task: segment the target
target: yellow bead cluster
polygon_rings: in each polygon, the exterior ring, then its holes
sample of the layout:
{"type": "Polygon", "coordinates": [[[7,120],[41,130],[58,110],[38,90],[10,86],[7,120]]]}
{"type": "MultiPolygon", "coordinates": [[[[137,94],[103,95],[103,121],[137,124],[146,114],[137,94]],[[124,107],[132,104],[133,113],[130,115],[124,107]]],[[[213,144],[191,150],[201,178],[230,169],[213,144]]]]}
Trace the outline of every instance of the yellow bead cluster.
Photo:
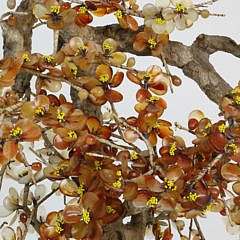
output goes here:
{"type": "Polygon", "coordinates": [[[77,139],[77,135],[75,131],[72,130],[68,131],[67,135],[68,133],[68,137],[72,138],[73,139],[77,139]]]}
{"type": "Polygon", "coordinates": [[[152,96],[151,98],[150,96],[149,102],[152,103],[153,103],[159,100],[161,98],[157,96],[152,96]]]}
{"type": "Polygon", "coordinates": [[[157,44],[155,40],[151,38],[149,39],[148,40],[149,48],[151,49],[155,48],[157,44]]]}
{"type": "Polygon", "coordinates": [[[161,25],[165,23],[166,21],[164,19],[160,18],[156,18],[155,21],[157,24],[161,25]]]}
{"type": "Polygon", "coordinates": [[[80,196],[81,198],[83,195],[84,191],[85,191],[83,183],[82,185],[81,183],[77,190],[77,192],[80,196]]]}
{"type": "Polygon", "coordinates": [[[188,196],[184,197],[185,198],[191,201],[197,201],[195,200],[199,197],[197,193],[194,193],[190,192],[188,196]]]}
{"type": "Polygon", "coordinates": [[[235,99],[235,103],[239,105],[240,105],[240,96],[236,96],[235,99]]]}
{"type": "Polygon", "coordinates": [[[65,113],[63,112],[59,109],[57,109],[57,119],[60,123],[64,122],[65,113]]]}
{"type": "Polygon", "coordinates": [[[169,180],[166,178],[164,178],[165,185],[164,188],[170,190],[175,191],[176,190],[175,181],[173,180],[169,180]]]}
{"type": "Polygon", "coordinates": [[[85,210],[83,213],[83,220],[87,225],[89,223],[91,219],[90,220],[90,215],[89,211],[85,210]]]}
{"type": "Polygon", "coordinates": [[[85,14],[87,12],[87,8],[83,6],[79,8],[79,13],[81,14],[85,14]]]}
{"type": "Polygon", "coordinates": [[[30,59],[28,54],[26,52],[25,55],[24,53],[22,57],[24,61],[25,62],[30,62],[30,59]]]}
{"type": "Polygon", "coordinates": [[[88,48],[88,46],[86,45],[81,45],[80,48],[82,51],[86,51],[88,48]]]}
{"type": "Polygon", "coordinates": [[[10,131],[10,136],[13,137],[18,137],[23,134],[23,130],[19,127],[15,128],[10,131]]]}
{"type": "Polygon", "coordinates": [[[47,56],[43,56],[43,58],[46,62],[51,63],[51,61],[55,58],[49,55],[47,56]]]}
{"type": "Polygon", "coordinates": [[[152,74],[148,73],[145,73],[144,76],[144,78],[150,80],[152,78],[152,74]]]}
{"type": "Polygon", "coordinates": [[[117,188],[121,188],[122,186],[121,180],[119,180],[115,181],[112,185],[113,185],[113,187],[117,188]]]}
{"type": "Polygon", "coordinates": [[[116,212],[116,210],[109,205],[107,206],[106,207],[106,212],[109,214],[115,214],[116,212]]]}
{"type": "Polygon", "coordinates": [[[211,128],[212,124],[211,123],[207,123],[205,127],[204,128],[206,129],[211,128]]]}
{"type": "Polygon", "coordinates": [[[121,170],[118,170],[116,173],[117,176],[120,177],[122,176],[122,174],[121,170]]]}
{"type": "Polygon", "coordinates": [[[121,10],[117,10],[115,14],[115,16],[119,19],[121,19],[123,16],[123,14],[121,10]]]}
{"type": "Polygon", "coordinates": [[[75,77],[77,75],[78,71],[77,67],[73,67],[71,70],[71,71],[75,77]]]}
{"type": "Polygon", "coordinates": [[[176,5],[176,11],[179,12],[183,12],[187,10],[187,8],[182,5],[184,4],[179,3],[177,4],[176,5]]]}
{"type": "Polygon", "coordinates": [[[64,222],[62,219],[58,218],[57,218],[55,222],[54,227],[55,232],[59,234],[63,231],[64,231],[64,230],[63,226],[64,222]]]}
{"type": "MultiPolygon", "coordinates": [[[[228,145],[227,146],[227,147],[232,148],[233,152],[236,153],[240,150],[239,149],[236,145],[237,144],[232,143],[228,145]]],[[[225,150],[226,150],[226,149],[225,148],[225,150]]]]}
{"type": "Polygon", "coordinates": [[[103,43],[103,50],[106,51],[106,50],[110,51],[112,48],[110,44],[108,43],[103,43]]]}
{"type": "Polygon", "coordinates": [[[156,129],[161,127],[161,124],[157,122],[153,124],[152,128],[155,128],[156,129]]]}
{"type": "Polygon", "coordinates": [[[69,166],[65,163],[60,164],[56,169],[55,174],[57,176],[61,176],[62,174],[61,173],[64,169],[68,167],[69,166]]]}
{"type": "Polygon", "coordinates": [[[210,205],[212,204],[209,204],[204,208],[203,213],[210,211],[211,211],[212,206],[210,205]]]}
{"type": "Polygon", "coordinates": [[[152,197],[146,202],[148,203],[146,203],[148,207],[152,208],[156,206],[158,203],[158,199],[156,197],[152,197]]]}
{"type": "Polygon", "coordinates": [[[94,162],[95,166],[96,171],[97,170],[101,170],[102,168],[102,162],[98,161],[96,161],[94,162]]]}
{"type": "Polygon", "coordinates": [[[105,83],[109,81],[109,79],[110,79],[108,74],[104,74],[100,76],[99,79],[100,82],[105,83]]]}
{"type": "Polygon", "coordinates": [[[175,154],[176,149],[177,151],[177,146],[175,141],[171,146],[170,151],[169,149],[169,154],[172,156],[176,155],[175,154]]]}
{"type": "Polygon", "coordinates": [[[35,114],[42,116],[45,114],[45,111],[43,107],[39,107],[35,109],[35,114]]]}
{"type": "Polygon", "coordinates": [[[225,133],[225,131],[227,127],[225,124],[222,124],[218,126],[218,128],[221,133],[225,133]]]}
{"type": "Polygon", "coordinates": [[[234,89],[230,92],[233,94],[240,93],[240,89],[238,87],[234,89]]]}
{"type": "Polygon", "coordinates": [[[51,14],[52,13],[59,14],[60,12],[60,8],[62,7],[58,6],[51,6],[50,9],[51,14]]]}
{"type": "Polygon", "coordinates": [[[134,151],[130,153],[130,158],[131,160],[135,160],[138,159],[138,154],[134,151]]]}

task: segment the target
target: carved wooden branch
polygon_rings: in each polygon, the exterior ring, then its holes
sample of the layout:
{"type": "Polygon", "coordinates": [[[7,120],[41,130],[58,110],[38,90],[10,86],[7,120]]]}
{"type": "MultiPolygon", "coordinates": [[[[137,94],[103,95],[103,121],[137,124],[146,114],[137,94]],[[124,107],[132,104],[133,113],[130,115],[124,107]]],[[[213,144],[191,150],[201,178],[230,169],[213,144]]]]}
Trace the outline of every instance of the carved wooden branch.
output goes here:
{"type": "MultiPolygon", "coordinates": [[[[27,51],[31,52],[32,40],[32,29],[33,25],[36,21],[36,19],[32,13],[32,6],[35,1],[29,0],[23,0],[17,8],[16,12],[24,12],[29,14],[27,15],[16,15],[16,26],[12,26],[7,23],[7,21],[2,21],[1,24],[3,39],[4,43],[3,46],[4,52],[4,56],[13,56],[15,52],[22,51],[27,51]]],[[[31,74],[25,72],[20,72],[17,77],[15,83],[12,88],[21,98],[29,87],[32,76],[31,74]]]]}
{"type": "MultiPolygon", "coordinates": [[[[240,46],[231,39],[223,36],[212,36],[201,34],[194,42],[191,46],[187,46],[182,43],[174,41],[170,41],[164,48],[164,55],[168,64],[182,69],[184,74],[195,81],[199,86],[203,92],[207,95],[209,99],[218,104],[222,96],[231,90],[230,86],[216,71],[213,66],[209,61],[209,56],[218,51],[228,52],[237,57],[240,57],[240,46]]],[[[101,27],[97,27],[94,29],[95,33],[95,40],[100,41],[100,39],[111,37],[115,39],[119,43],[119,47],[121,51],[132,53],[139,56],[150,56],[150,51],[146,50],[142,52],[137,52],[131,48],[134,40],[136,33],[131,32],[120,28],[117,24],[107,26],[101,27]]]]}

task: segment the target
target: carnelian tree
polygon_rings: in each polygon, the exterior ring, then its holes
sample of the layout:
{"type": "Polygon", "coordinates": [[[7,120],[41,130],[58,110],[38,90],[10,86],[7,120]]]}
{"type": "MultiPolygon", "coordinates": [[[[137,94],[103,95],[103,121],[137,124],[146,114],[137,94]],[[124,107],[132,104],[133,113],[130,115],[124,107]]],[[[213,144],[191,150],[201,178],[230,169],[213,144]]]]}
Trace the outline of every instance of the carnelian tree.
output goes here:
{"type": "Polygon", "coordinates": [[[197,219],[204,216],[207,210],[228,217],[228,230],[238,229],[240,222],[240,126],[240,85],[233,89],[219,76],[209,61],[209,56],[217,51],[227,52],[239,57],[239,46],[229,37],[200,35],[191,46],[186,46],[181,43],[169,40],[169,34],[176,29],[181,30],[191,27],[198,19],[223,15],[210,13],[207,7],[216,0],[196,4],[190,0],[156,0],[155,4],[147,3],[141,8],[136,0],[92,0],[87,1],[35,0],[22,0],[17,8],[15,0],[8,0],[7,5],[10,10],[1,17],[1,24],[4,41],[4,57],[0,62],[0,85],[2,92],[0,99],[1,142],[0,149],[0,189],[6,175],[21,185],[19,191],[13,186],[9,187],[9,194],[3,197],[3,204],[0,208],[0,214],[2,218],[13,216],[10,221],[1,223],[2,240],[23,240],[32,226],[39,235],[39,240],[51,240],[78,239],[88,240],[107,239],[117,240],[144,239],[146,229],[149,225],[156,240],[173,240],[172,225],[176,226],[179,240],[205,240],[197,219]],[[194,110],[189,115],[188,126],[184,127],[176,122],[175,126],[195,136],[191,146],[186,146],[184,139],[175,135],[170,120],[160,118],[168,106],[163,96],[168,91],[173,92],[175,87],[181,85],[181,79],[169,71],[168,64],[181,68],[185,75],[193,79],[210,99],[220,106],[219,122],[213,122],[205,116],[201,110],[194,110]],[[54,52],[49,56],[31,52],[32,30],[42,24],[54,32],[54,52]],[[135,96],[136,102],[134,116],[123,117],[118,114],[117,105],[124,97],[124,92],[120,92],[117,87],[124,81],[132,81],[136,86],[135,96]],[[39,211],[43,204],[57,192],[63,196],[65,206],[60,210],[53,210],[39,217],[39,211]],[[162,61],[164,70],[156,64],[150,65],[143,71],[135,69],[135,57],[127,57],[127,52],[140,56],[154,56],[162,61]],[[93,27],[89,25],[95,17],[99,17],[114,13],[119,24],[93,27]],[[62,83],[68,84],[70,88],[71,101],[67,101],[66,97],[61,93],[62,83]],[[108,109],[103,115],[100,107],[107,103],[108,109]],[[35,159],[29,158],[29,150],[35,155],[35,159]],[[144,19],[144,26],[139,26],[139,19],[144,19]],[[190,219],[190,226],[185,226],[185,219],[190,219]],[[125,217],[131,218],[127,224],[122,221],[125,217]],[[46,193],[46,185],[51,186],[51,190],[46,193]],[[188,235],[182,232],[189,227],[188,235]]]}

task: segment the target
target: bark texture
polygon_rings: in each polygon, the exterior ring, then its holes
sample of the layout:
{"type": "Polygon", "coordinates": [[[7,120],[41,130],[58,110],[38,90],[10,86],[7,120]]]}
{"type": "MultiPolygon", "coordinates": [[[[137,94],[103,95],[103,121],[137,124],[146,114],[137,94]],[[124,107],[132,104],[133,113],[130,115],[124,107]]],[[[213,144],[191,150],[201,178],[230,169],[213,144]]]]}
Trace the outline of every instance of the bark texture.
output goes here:
{"type": "MultiPolygon", "coordinates": [[[[24,12],[28,15],[15,15],[16,19],[16,26],[9,25],[7,21],[2,21],[1,24],[3,38],[4,44],[3,43],[4,56],[14,56],[14,53],[21,51],[27,51],[31,52],[32,42],[32,30],[33,24],[37,21],[32,12],[32,6],[35,1],[29,0],[23,0],[16,10],[16,12],[24,12]]],[[[18,74],[15,84],[11,88],[17,93],[21,98],[25,92],[29,90],[30,85],[30,81],[32,77],[32,75],[23,71],[18,74]]]]}

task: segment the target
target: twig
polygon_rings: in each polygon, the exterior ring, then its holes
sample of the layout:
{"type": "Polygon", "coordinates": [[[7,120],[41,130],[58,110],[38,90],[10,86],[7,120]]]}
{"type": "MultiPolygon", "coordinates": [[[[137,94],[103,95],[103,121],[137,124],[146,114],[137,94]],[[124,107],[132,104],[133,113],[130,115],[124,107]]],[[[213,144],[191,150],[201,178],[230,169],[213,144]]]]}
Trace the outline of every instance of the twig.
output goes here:
{"type": "Polygon", "coordinates": [[[35,229],[39,234],[40,236],[39,230],[40,224],[36,218],[37,216],[37,204],[35,199],[33,199],[33,207],[32,211],[27,207],[25,207],[25,210],[29,216],[28,217],[27,222],[25,224],[25,228],[24,230],[22,239],[24,240],[25,239],[28,232],[29,226],[31,223],[35,229]]]}
{"type": "Polygon", "coordinates": [[[32,29],[36,29],[37,27],[47,24],[45,22],[42,22],[38,23],[32,27],[32,29]]]}
{"type": "Polygon", "coordinates": [[[42,138],[44,139],[45,145],[47,148],[51,148],[57,156],[63,160],[65,160],[65,158],[54,148],[52,144],[48,138],[46,133],[44,133],[46,132],[42,133],[42,138]]]}
{"type": "Polygon", "coordinates": [[[186,128],[179,124],[180,123],[175,122],[174,124],[177,129],[178,127],[178,129],[186,131],[194,135],[195,135],[194,131],[190,130],[191,129],[186,128]]]}
{"type": "Polygon", "coordinates": [[[99,154],[97,153],[88,152],[84,154],[87,154],[85,155],[96,157],[110,159],[114,161],[118,161],[116,158],[111,156],[99,154]]]}
{"type": "MultiPolygon", "coordinates": [[[[133,147],[132,151],[133,150],[137,152],[141,152],[142,151],[133,144],[132,143],[128,143],[124,140],[123,133],[120,127],[119,128],[119,124],[118,126],[118,131],[120,135],[119,138],[120,139],[128,144],[133,147]]],[[[113,103],[110,103],[111,108],[113,113],[117,116],[118,116],[115,106],[113,103]]],[[[119,123],[117,123],[116,119],[114,119],[116,123],[117,124],[119,123]]]]}
{"type": "Polygon", "coordinates": [[[191,217],[189,228],[189,240],[191,240],[192,228],[193,223],[193,219],[191,217]]]}
{"type": "Polygon", "coordinates": [[[5,221],[0,225],[0,229],[2,229],[4,226],[5,225],[9,223],[5,221]]]}
{"type": "Polygon", "coordinates": [[[228,206],[227,205],[225,198],[222,196],[221,197],[222,202],[223,201],[225,212],[226,210],[226,215],[228,218],[228,220],[232,228],[234,226],[234,222],[233,224],[231,217],[230,216],[230,210],[228,206]]]}
{"type": "Polygon", "coordinates": [[[180,230],[178,226],[177,225],[177,221],[175,220],[174,222],[176,226],[178,233],[180,237],[180,239],[183,235],[180,230]]]}
{"type": "Polygon", "coordinates": [[[196,7],[201,7],[207,5],[212,5],[213,3],[219,1],[217,0],[212,0],[204,2],[194,5],[196,7]]]}
{"type": "Polygon", "coordinates": [[[23,198],[23,207],[26,207],[28,202],[28,198],[30,187],[28,183],[27,184],[26,183],[24,187],[23,198]]]}
{"type": "Polygon", "coordinates": [[[31,74],[39,77],[51,79],[57,81],[61,81],[66,83],[78,91],[83,90],[83,88],[72,83],[66,79],[65,78],[57,77],[51,75],[43,74],[40,72],[36,70],[30,69],[26,67],[20,67],[27,72],[31,73],[31,74]]]}
{"type": "Polygon", "coordinates": [[[171,92],[172,94],[173,92],[172,80],[170,71],[168,67],[168,65],[164,56],[162,52],[161,54],[161,58],[165,69],[168,75],[169,79],[169,84],[171,92]]]}
{"type": "Polygon", "coordinates": [[[21,107],[27,100],[26,98],[25,98],[20,101],[22,102],[19,102],[13,105],[8,107],[3,110],[5,112],[12,112],[21,107]]]}
{"type": "Polygon", "coordinates": [[[121,145],[114,144],[113,142],[106,139],[101,138],[97,136],[94,137],[100,142],[108,145],[114,148],[115,148],[119,149],[123,151],[127,149],[127,145],[126,147],[121,145]]]}
{"type": "Polygon", "coordinates": [[[123,120],[119,118],[116,114],[112,113],[113,117],[116,118],[119,123],[124,126],[132,130],[138,134],[139,136],[144,142],[148,150],[149,154],[149,160],[151,167],[153,167],[155,169],[154,163],[153,161],[154,151],[147,138],[144,137],[144,136],[137,128],[130,125],[123,120]]]}
{"type": "Polygon", "coordinates": [[[59,187],[58,187],[54,189],[46,195],[45,194],[45,198],[44,196],[37,204],[37,207],[45,201],[50,197],[56,192],[59,190],[59,187]]]}
{"type": "Polygon", "coordinates": [[[207,172],[210,172],[211,168],[216,164],[223,158],[223,154],[220,154],[218,155],[210,162],[206,168],[202,168],[200,172],[196,177],[194,180],[189,183],[190,186],[194,186],[207,172]]]}
{"type": "Polygon", "coordinates": [[[0,192],[1,190],[3,179],[4,174],[8,165],[7,163],[3,165],[2,166],[2,167],[0,171],[0,192]]]}
{"type": "Polygon", "coordinates": [[[22,16],[20,15],[25,16],[30,14],[27,12],[18,12],[10,11],[8,12],[7,12],[2,15],[1,14],[0,20],[2,20],[6,17],[10,16],[11,15],[18,15],[22,16]]]}
{"type": "Polygon", "coordinates": [[[166,221],[168,221],[168,225],[170,233],[171,233],[171,223],[169,219],[166,221]]]}
{"type": "Polygon", "coordinates": [[[54,34],[54,46],[53,50],[54,54],[57,52],[58,46],[59,30],[54,30],[56,29],[53,30],[54,34]]]}
{"type": "Polygon", "coordinates": [[[196,217],[192,218],[194,219],[194,222],[198,230],[199,234],[201,238],[201,240],[205,240],[205,238],[203,234],[199,223],[196,217]]]}
{"type": "Polygon", "coordinates": [[[29,147],[29,150],[33,153],[40,159],[42,163],[47,164],[46,160],[42,158],[42,156],[35,151],[32,147],[29,147]]]}
{"type": "Polygon", "coordinates": [[[125,141],[124,140],[122,137],[116,134],[112,133],[112,137],[116,138],[125,142],[134,148],[134,151],[140,154],[141,153],[141,149],[134,144],[132,143],[128,143],[125,141]]]}

